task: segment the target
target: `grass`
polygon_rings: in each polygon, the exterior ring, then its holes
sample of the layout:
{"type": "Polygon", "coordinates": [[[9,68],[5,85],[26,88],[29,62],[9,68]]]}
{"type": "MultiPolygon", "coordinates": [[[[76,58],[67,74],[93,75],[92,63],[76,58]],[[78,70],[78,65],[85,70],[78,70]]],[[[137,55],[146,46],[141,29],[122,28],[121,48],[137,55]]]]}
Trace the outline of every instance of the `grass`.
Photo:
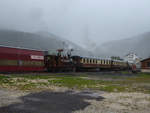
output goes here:
{"type": "Polygon", "coordinates": [[[53,85],[62,86],[68,87],[71,88],[83,89],[84,88],[92,88],[93,85],[94,87],[97,83],[97,81],[92,80],[88,80],[76,77],[60,77],[59,79],[53,80],[49,80],[49,83],[53,85]]]}
{"type": "MultiPolygon", "coordinates": [[[[43,75],[37,74],[28,74],[4,75],[0,75],[0,87],[5,88],[12,88],[22,90],[36,90],[47,89],[52,86],[60,87],[64,87],[82,90],[82,89],[86,89],[99,90],[110,92],[139,92],[150,93],[150,74],[140,73],[136,75],[132,76],[122,76],[104,75],[99,75],[97,72],[97,75],[92,75],[92,73],[82,73],[72,74],[58,73],[54,73],[52,74],[41,74],[43,75]],[[96,76],[99,79],[94,79],[92,78],[96,76]]],[[[123,72],[126,74],[124,75],[128,74],[128,73],[123,72]]]]}

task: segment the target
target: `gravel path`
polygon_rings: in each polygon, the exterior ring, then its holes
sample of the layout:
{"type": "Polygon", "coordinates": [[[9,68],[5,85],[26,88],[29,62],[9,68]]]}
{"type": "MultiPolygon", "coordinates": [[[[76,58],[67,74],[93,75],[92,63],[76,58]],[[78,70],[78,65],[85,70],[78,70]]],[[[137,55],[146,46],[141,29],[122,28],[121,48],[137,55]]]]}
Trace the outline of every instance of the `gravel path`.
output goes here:
{"type": "Polygon", "coordinates": [[[94,92],[90,91],[81,91],[83,92],[77,91],[53,91],[31,92],[27,92],[13,91],[1,89],[0,92],[0,113],[149,113],[150,109],[150,96],[149,94],[135,93],[107,93],[98,91],[94,92]]]}

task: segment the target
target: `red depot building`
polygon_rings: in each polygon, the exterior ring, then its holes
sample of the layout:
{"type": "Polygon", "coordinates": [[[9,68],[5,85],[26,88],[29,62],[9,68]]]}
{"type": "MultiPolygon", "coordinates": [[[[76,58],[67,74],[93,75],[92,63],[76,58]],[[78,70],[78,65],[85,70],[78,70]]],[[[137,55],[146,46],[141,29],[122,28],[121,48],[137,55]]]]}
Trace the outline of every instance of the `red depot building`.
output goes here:
{"type": "Polygon", "coordinates": [[[29,49],[21,48],[10,47],[0,46],[0,72],[31,72],[40,71],[44,71],[44,53],[43,51],[33,50],[29,49]]]}

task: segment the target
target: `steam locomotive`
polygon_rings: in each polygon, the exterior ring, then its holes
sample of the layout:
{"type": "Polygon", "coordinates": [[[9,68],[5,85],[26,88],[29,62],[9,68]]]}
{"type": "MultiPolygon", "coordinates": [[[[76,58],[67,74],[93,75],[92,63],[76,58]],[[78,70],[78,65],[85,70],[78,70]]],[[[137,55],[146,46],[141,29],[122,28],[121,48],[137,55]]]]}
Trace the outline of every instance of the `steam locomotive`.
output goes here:
{"type": "Polygon", "coordinates": [[[101,70],[105,71],[116,70],[114,71],[124,70],[128,70],[132,68],[129,64],[130,63],[118,60],[104,59],[103,59],[91,57],[74,56],[71,55],[71,52],[64,56],[61,53],[63,52],[62,48],[61,50],[58,50],[58,54],[56,55],[48,54],[50,55],[45,55],[45,66],[48,72],[49,71],[53,71],[51,72],[60,71],[91,71],[101,71],[101,70]]]}
{"type": "Polygon", "coordinates": [[[0,46],[0,72],[42,72],[47,71],[51,72],[72,71],[96,71],[107,70],[105,71],[114,70],[124,70],[131,69],[131,67],[128,63],[128,62],[114,60],[108,59],[103,59],[88,57],[76,56],[72,56],[71,54],[72,50],[68,51],[66,55],[63,54],[63,49],[56,50],[58,51],[54,53],[50,53],[47,51],[38,50],[34,50],[23,48],[12,47],[0,46]]]}

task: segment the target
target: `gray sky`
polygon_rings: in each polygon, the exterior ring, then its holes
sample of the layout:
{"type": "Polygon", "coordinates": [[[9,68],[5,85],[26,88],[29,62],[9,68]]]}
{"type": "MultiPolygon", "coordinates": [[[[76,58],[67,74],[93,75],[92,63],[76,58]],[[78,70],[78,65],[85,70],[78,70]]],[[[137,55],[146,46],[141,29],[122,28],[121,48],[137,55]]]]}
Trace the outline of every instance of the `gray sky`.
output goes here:
{"type": "Polygon", "coordinates": [[[92,46],[100,44],[107,41],[121,39],[130,37],[146,32],[150,31],[150,0],[0,0],[0,27],[3,28],[15,29],[23,31],[35,32],[40,31],[48,31],[57,35],[65,38],[75,42],[78,44],[82,44],[86,46],[92,46]]]}

